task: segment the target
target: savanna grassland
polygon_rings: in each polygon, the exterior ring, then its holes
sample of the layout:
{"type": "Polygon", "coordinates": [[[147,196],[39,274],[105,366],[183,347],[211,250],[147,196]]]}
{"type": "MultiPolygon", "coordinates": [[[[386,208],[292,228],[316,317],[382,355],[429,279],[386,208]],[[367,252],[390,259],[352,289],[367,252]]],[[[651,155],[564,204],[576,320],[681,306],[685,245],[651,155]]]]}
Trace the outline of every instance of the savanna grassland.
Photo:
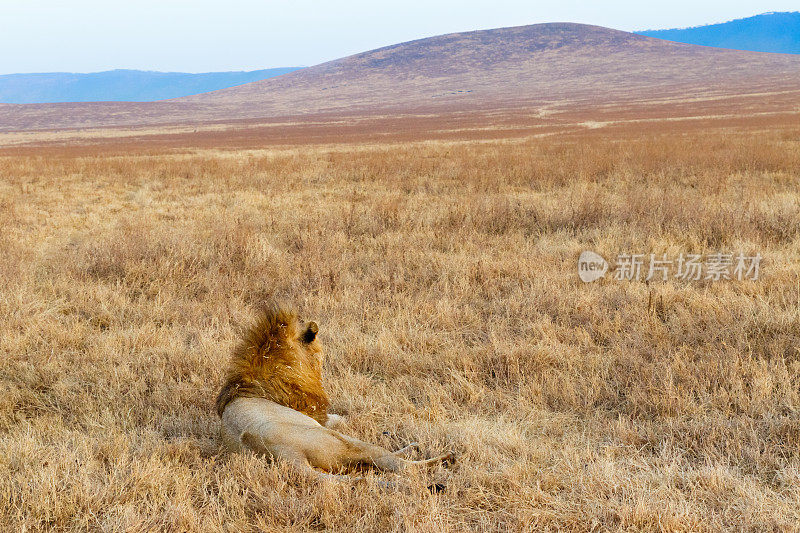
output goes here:
{"type": "Polygon", "coordinates": [[[800,129],[787,126],[778,129],[657,132],[626,130],[511,140],[279,146],[259,149],[155,148],[134,152],[51,149],[4,154],[0,160],[0,520],[4,530],[202,531],[301,530],[372,531],[800,530],[800,190],[800,129]],[[408,476],[408,486],[388,490],[375,482],[392,476],[375,473],[357,486],[312,483],[258,457],[220,453],[213,404],[229,353],[261,304],[275,300],[294,304],[304,317],[318,321],[327,356],[325,376],[335,412],[348,414],[349,434],[393,448],[419,440],[424,455],[455,449],[456,465],[408,476]],[[760,280],[635,282],[608,279],[585,285],[577,278],[576,258],[588,248],[612,260],[620,252],[670,255],[726,250],[763,255],[760,280]],[[432,495],[424,487],[442,481],[448,490],[432,495]]]}

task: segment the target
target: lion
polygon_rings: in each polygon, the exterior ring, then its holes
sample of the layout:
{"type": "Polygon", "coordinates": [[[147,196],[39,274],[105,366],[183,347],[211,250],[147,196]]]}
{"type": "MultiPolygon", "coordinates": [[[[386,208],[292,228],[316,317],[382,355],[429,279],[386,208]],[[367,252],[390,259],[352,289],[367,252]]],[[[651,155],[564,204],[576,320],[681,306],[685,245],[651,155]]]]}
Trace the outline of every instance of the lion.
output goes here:
{"type": "Polygon", "coordinates": [[[275,306],[264,311],[254,325],[248,329],[232,356],[224,383],[216,401],[217,412],[221,419],[221,436],[224,446],[231,451],[249,450],[286,463],[315,479],[358,480],[338,473],[348,468],[360,465],[370,465],[386,471],[399,472],[411,465],[432,465],[455,460],[452,452],[427,460],[412,461],[406,458],[419,447],[415,442],[394,452],[343,434],[336,430],[343,422],[342,417],[328,412],[330,400],[322,384],[323,350],[317,336],[319,329],[315,322],[301,323],[296,313],[275,306]]]}

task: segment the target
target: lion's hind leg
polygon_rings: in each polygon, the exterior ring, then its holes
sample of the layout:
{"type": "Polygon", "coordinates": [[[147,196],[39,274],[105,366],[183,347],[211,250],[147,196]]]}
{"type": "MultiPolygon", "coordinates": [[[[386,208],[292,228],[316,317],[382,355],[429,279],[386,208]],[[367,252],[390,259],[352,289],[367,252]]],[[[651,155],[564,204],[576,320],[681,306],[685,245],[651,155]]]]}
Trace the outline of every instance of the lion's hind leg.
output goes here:
{"type": "Polygon", "coordinates": [[[315,469],[309,462],[307,457],[300,449],[290,446],[272,444],[268,444],[261,436],[246,432],[242,434],[241,441],[246,447],[258,453],[266,455],[287,465],[297,473],[304,477],[317,481],[323,481],[328,480],[342,482],[355,482],[360,481],[364,478],[337,474],[333,474],[315,469]]]}
{"type": "Polygon", "coordinates": [[[451,452],[434,458],[423,460],[409,460],[402,457],[408,453],[405,448],[393,453],[377,446],[368,445],[369,447],[362,449],[362,453],[354,458],[353,463],[371,464],[380,469],[391,472],[399,472],[404,470],[408,466],[431,466],[447,462],[453,462],[456,456],[451,452]]]}
{"type": "Polygon", "coordinates": [[[415,442],[395,452],[391,452],[384,448],[344,435],[336,433],[337,438],[344,443],[346,448],[342,454],[340,466],[345,467],[360,464],[372,465],[382,470],[393,472],[401,472],[407,465],[422,466],[433,465],[454,460],[454,454],[450,453],[434,458],[426,460],[412,461],[402,458],[419,446],[415,442]]]}
{"type": "Polygon", "coordinates": [[[339,482],[358,482],[364,479],[361,477],[355,477],[347,475],[337,474],[333,474],[313,468],[304,455],[293,450],[289,453],[282,453],[279,457],[297,472],[310,479],[317,481],[325,481],[327,480],[339,482]]]}

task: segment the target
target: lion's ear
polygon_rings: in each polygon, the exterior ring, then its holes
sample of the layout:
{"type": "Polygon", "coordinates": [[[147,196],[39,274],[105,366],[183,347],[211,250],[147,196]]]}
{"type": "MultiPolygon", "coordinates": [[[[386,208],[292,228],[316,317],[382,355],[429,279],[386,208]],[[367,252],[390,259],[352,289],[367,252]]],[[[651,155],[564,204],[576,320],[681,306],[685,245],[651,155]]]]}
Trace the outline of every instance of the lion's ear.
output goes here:
{"type": "Polygon", "coordinates": [[[319,330],[318,326],[316,322],[309,322],[307,328],[302,336],[302,341],[307,344],[308,344],[314,341],[319,330]]]}

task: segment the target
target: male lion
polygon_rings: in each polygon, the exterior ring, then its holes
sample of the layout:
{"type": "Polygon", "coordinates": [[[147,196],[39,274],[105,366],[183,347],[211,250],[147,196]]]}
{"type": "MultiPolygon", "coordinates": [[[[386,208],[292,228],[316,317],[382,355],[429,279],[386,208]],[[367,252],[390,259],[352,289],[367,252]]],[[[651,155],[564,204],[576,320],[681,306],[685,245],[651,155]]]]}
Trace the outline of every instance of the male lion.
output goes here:
{"type": "Polygon", "coordinates": [[[413,444],[395,452],[347,436],[333,429],[342,420],[339,416],[328,413],[329,400],[321,382],[322,349],[317,337],[318,325],[310,321],[301,327],[296,314],[276,307],[266,311],[248,331],[233,354],[224,384],[216,400],[216,407],[221,420],[222,441],[229,450],[238,451],[246,448],[289,463],[303,472],[317,478],[351,479],[346,476],[328,474],[359,464],[373,465],[381,469],[394,472],[400,471],[407,465],[429,465],[452,460],[454,455],[450,453],[429,460],[411,461],[403,458],[417,447],[413,444]],[[315,467],[329,473],[319,472],[315,467]]]}

